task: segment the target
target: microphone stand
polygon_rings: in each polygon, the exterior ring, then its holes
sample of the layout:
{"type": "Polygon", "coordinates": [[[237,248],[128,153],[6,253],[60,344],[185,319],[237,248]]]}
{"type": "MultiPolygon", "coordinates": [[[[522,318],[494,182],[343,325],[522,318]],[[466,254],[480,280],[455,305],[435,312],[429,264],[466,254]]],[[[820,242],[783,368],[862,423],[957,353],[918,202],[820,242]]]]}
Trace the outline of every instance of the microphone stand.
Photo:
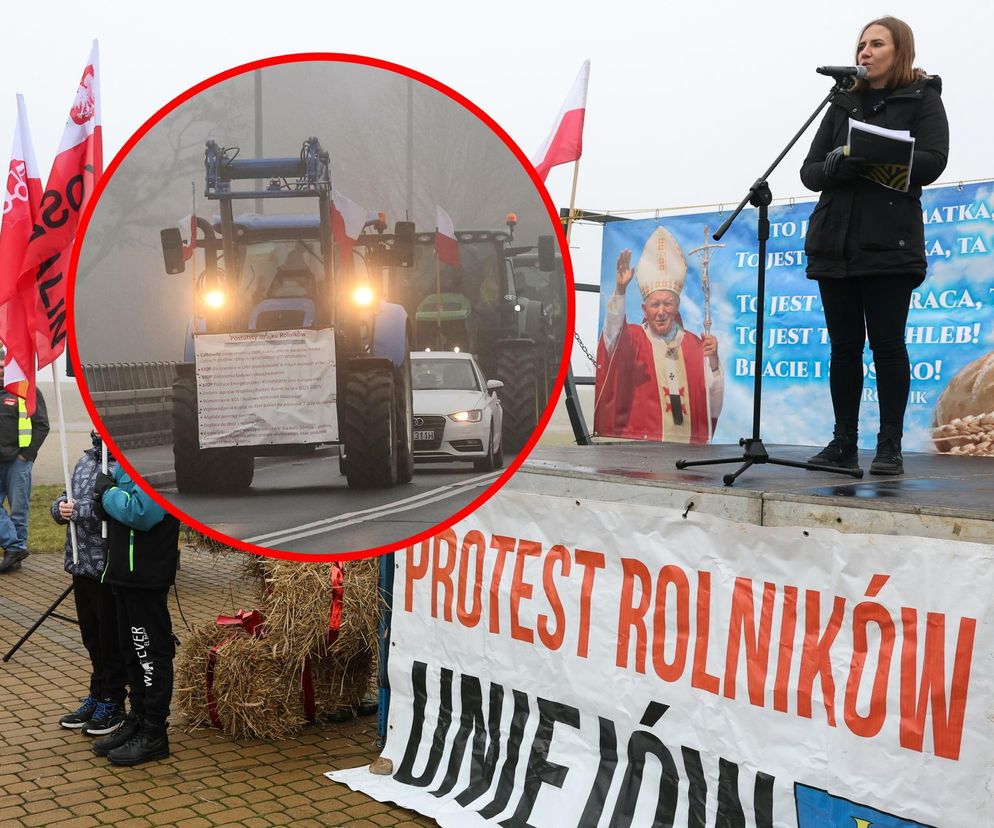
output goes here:
{"type": "Polygon", "coordinates": [[[752,437],[740,438],[739,443],[744,449],[741,456],[700,460],[678,459],[675,464],[677,469],[683,470],[690,467],[741,462],[740,469],[723,476],[724,486],[732,486],[737,478],[751,466],[766,463],[803,469],[830,472],[862,479],[863,471],[789,460],[770,456],[760,436],[764,336],[766,245],[769,238],[768,206],[773,201],[767,179],[823,109],[843,87],[843,79],[839,79],[828,94],[769,167],[754,183],[738,206],[712,236],[715,241],[719,241],[747,203],[759,209],[758,226],[757,307],[756,350],[754,382],[753,419],[752,437]]]}

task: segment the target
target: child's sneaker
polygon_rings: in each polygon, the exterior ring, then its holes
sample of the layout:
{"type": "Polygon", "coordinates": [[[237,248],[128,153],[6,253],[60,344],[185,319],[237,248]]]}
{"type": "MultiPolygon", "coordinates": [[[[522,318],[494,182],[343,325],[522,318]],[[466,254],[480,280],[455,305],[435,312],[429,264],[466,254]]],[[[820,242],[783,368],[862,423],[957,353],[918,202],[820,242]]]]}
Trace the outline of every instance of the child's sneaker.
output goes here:
{"type": "Polygon", "coordinates": [[[92,696],[88,696],[80,700],[81,704],[75,711],[60,718],[59,722],[60,726],[70,729],[79,729],[88,724],[98,705],[98,700],[92,696]]]}
{"type": "Polygon", "coordinates": [[[100,736],[112,733],[120,727],[125,717],[125,713],[123,705],[107,700],[103,700],[98,702],[90,720],[82,729],[82,734],[90,736],[100,736]]]}

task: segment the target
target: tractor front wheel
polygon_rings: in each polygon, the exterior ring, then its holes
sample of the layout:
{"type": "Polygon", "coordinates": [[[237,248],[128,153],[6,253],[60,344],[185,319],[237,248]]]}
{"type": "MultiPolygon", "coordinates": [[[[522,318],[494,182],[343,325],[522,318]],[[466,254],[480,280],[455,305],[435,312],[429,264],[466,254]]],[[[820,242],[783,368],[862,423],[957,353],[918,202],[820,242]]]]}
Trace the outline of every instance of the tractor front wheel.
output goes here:
{"type": "Polygon", "coordinates": [[[345,470],[349,487],[355,489],[393,487],[398,481],[398,448],[396,436],[399,407],[396,402],[393,372],[380,369],[371,371],[351,371],[346,381],[342,433],[346,456],[345,470]]]}
{"type": "Polygon", "coordinates": [[[498,391],[503,411],[503,445],[511,452],[517,452],[524,448],[537,427],[540,401],[538,368],[533,351],[528,347],[502,348],[497,355],[496,374],[498,379],[503,382],[503,388],[498,391]]]}

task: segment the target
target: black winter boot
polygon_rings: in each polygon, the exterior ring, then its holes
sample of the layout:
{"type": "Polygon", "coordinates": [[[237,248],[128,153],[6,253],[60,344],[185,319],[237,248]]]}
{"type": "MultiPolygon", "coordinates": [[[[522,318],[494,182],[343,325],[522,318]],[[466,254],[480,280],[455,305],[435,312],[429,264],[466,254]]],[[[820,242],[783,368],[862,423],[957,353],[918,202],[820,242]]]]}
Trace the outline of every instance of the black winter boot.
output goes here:
{"type": "Polygon", "coordinates": [[[109,751],[124,745],[134,737],[140,728],[141,718],[132,711],[126,715],[123,722],[117,730],[108,736],[96,740],[92,746],[93,752],[99,756],[107,756],[109,751]]]}
{"type": "Polygon", "coordinates": [[[876,454],[870,466],[870,474],[895,476],[904,474],[903,459],[901,451],[902,431],[900,427],[889,425],[881,425],[881,429],[878,435],[876,454]]]}
{"type": "Polygon", "coordinates": [[[811,464],[837,468],[854,469],[858,468],[858,430],[856,426],[836,423],[832,441],[817,454],[809,458],[807,462],[811,464]]]}
{"type": "Polygon", "coordinates": [[[128,742],[107,752],[107,757],[114,765],[131,766],[146,762],[165,758],[169,756],[169,746],[165,725],[153,725],[147,719],[142,721],[141,726],[128,742]]]}

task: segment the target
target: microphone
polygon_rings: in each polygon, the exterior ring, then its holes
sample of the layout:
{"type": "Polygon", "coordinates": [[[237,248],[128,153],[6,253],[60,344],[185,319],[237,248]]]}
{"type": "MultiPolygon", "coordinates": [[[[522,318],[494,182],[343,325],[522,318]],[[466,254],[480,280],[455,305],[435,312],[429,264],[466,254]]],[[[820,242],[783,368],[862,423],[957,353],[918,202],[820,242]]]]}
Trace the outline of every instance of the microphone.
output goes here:
{"type": "Polygon", "coordinates": [[[866,78],[868,71],[865,66],[821,66],[816,69],[817,73],[839,79],[849,77],[860,79],[866,78]]]}

